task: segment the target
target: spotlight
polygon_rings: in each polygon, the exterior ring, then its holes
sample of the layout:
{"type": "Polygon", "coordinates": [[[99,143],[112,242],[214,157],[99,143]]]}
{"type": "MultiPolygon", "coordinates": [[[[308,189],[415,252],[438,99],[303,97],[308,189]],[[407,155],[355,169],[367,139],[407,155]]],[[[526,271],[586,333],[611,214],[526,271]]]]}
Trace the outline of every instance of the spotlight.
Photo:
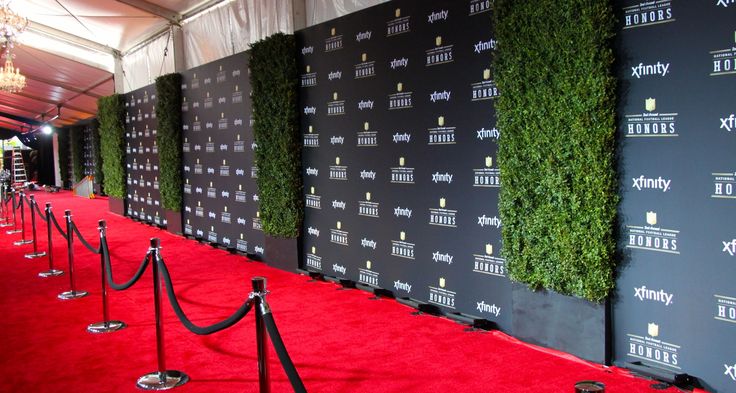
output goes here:
{"type": "Polygon", "coordinates": [[[50,135],[53,133],[53,129],[52,127],[48,125],[44,125],[41,129],[41,130],[44,135],[50,135]]]}

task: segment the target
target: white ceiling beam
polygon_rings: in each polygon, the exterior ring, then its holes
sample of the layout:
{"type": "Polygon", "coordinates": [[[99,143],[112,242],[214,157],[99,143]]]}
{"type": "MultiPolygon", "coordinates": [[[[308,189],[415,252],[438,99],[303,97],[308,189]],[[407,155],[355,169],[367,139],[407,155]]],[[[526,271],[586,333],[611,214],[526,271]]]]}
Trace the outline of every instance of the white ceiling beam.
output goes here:
{"type": "Polygon", "coordinates": [[[181,21],[182,15],[174,11],[149,2],[144,0],[115,0],[118,2],[128,5],[137,9],[148,13],[166,20],[173,24],[177,24],[181,21]]]}
{"type": "Polygon", "coordinates": [[[116,54],[117,50],[106,45],[71,34],[67,32],[50,27],[33,21],[29,21],[28,30],[49,37],[68,42],[72,44],[108,54],[116,54]]]}

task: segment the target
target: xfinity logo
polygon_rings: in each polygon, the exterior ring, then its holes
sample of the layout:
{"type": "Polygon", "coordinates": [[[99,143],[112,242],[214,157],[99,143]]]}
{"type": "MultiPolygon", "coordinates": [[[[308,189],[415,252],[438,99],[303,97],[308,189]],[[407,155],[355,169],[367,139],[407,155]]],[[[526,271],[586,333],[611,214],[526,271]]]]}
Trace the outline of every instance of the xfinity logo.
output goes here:
{"type": "Polygon", "coordinates": [[[375,180],[376,174],[376,172],[371,170],[370,171],[362,170],[360,174],[361,179],[368,179],[375,180]]]}
{"type": "Polygon", "coordinates": [[[439,251],[435,251],[432,255],[433,255],[432,259],[436,262],[444,262],[449,264],[453,264],[452,263],[454,256],[451,255],[446,253],[442,255],[439,251]]]}
{"type": "Polygon", "coordinates": [[[498,139],[500,136],[500,131],[496,128],[495,127],[490,130],[488,130],[484,128],[481,129],[476,131],[477,133],[477,139],[481,140],[488,139],[498,139]]]}
{"type": "Polygon", "coordinates": [[[406,208],[396,207],[394,210],[394,215],[397,217],[401,217],[401,216],[409,218],[411,218],[412,213],[412,209],[406,208]]]}
{"type": "Polygon", "coordinates": [[[230,194],[228,191],[222,191],[221,193],[221,197],[224,198],[229,198],[230,194]]]}
{"type": "Polygon", "coordinates": [[[257,143],[253,142],[251,146],[251,148],[254,152],[258,147],[257,143]]]}
{"type": "Polygon", "coordinates": [[[312,107],[314,106],[310,107],[305,107],[304,110],[304,114],[309,115],[307,114],[312,114],[312,115],[316,114],[316,107],[312,107]]]}
{"type": "Polygon", "coordinates": [[[255,202],[259,201],[259,197],[258,194],[253,194],[252,198],[255,202]]]}
{"type": "Polygon", "coordinates": [[[634,288],[635,292],[635,297],[639,299],[640,301],[649,300],[661,302],[668,306],[672,303],[673,298],[673,294],[670,294],[661,289],[658,291],[646,288],[646,286],[640,286],[642,287],[634,288]]]}
{"type": "Polygon", "coordinates": [[[394,282],[394,288],[397,290],[402,290],[407,292],[410,293],[412,285],[407,282],[408,283],[404,283],[399,280],[398,280],[394,282]]]}
{"type": "Polygon", "coordinates": [[[394,143],[404,142],[409,143],[410,140],[411,142],[411,136],[412,135],[407,132],[400,134],[397,132],[394,136],[394,143]]]}
{"type": "Polygon", "coordinates": [[[484,313],[488,313],[492,314],[497,317],[499,316],[501,309],[501,308],[494,304],[490,305],[486,303],[483,301],[479,302],[477,302],[477,306],[476,308],[479,312],[484,313]]]}
{"type": "Polygon", "coordinates": [[[234,126],[242,126],[243,124],[243,120],[239,118],[234,120],[234,126]]]}
{"type": "Polygon", "coordinates": [[[309,176],[318,176],[318,174],[319,170],[315,168],[308,167],[306,170],[306,174],[309,176]]]}
{"type": "MultiPolygon", "coordinates": [[[[718,0],[716,4],[718,6],[722,6],[725,8],[729,8],[727,7],[731,4],[736,4],[736,0],[718,0]]],[[[733,378],[736,380],[736,378],[732,377],[733,378]]]]}
{"type": "Polygon", "coordinates": [[[448,10],[442,10],[438,12],[432,12],[432,13],[428,15],[428,23],[432,24],[437,21],[442,20],[446,20],[448,16],[449,12],[448,10]]]}
{"type": "Polygon", "coordinates": [[[448,91],[444,91],[440,92],[434,91],[434,92],[430,94],[430,101],[435,102],[439,100],[449,101],[450,100],[451,92],[448,91]]]}
{"type": "Polygon", "coordinates": [[[334,272],[338,272],[344,275],[346,274],[346,267],[337,264],[333,264],[333,270],[334,272]]]}
{"type": "Polygon", "coordinates": [[[203,189],[200,187],[196,187],[195,189],[195,193],[200,194],[204,193],[203,192],[203,189]]]}
{"type": "Polygon", "coordinates": [[[216,214],[213,212],[208,212],[208,217],[212,219],[215,219],[216,218],[216,214]]]}
{"type": "Polygon", "coordinates": [[[214,168],[208,167],[207,170],[207,174],[214,174],[215,172],[214,168]]]}
{"type": "Polygon", "coordinates": [[[223,237],[223,239],[222,240],[224,245],[228,245],[232,242],[231,241],[228,237],[223,237]]]}
{"type": "Polygon", "coordinates": [[[372,33],[372,31],[367,31],[365,32],[360,32],[356,34],[356,41],[359,42],[363,40],[370,40],[372,33]]]}
{"type": "Polygon", "coordinates": [[[484,214],[483,216],[479,216],[478,219],[477,224],[481,226],[481,227],[488,226],[495,226],[496,228],[500,228],[501,224],[501,220],[500,218],[496,216],[492,217],[488,217],[484,214]]]}
{"type": "Polygon", "coordinates": [[[227,151],[228,149],[228,145],[226,144],[221,144],[220,146],[220,150],[223,151],[227,151]]]}
{"type": "Polygon", "coordinates": [[[246,220],[243,218],[239,217],[238,219],[237,217],[237,224],[242,225],[246,225],[246,220]]]}
{"type": "Polygon", "coordinates": [[[733,130],[736,125],[736,115],[734,114],[730,114],[730,117],[720,118],[721,124],[720,128],[730,132],[733,130]]]}
{"type": "Polygon", "coordinates": [[[332,136],[330,139],[330,143],[333,145],[338,144],[342,145],[344,142],[344,137],[342,136],[332,136]]]}
{"type": "Polygon", "coordinates": [[[408,65],[408,59],[406,58],[402,58],[400,59],[394,59],[390,61],[390,65],[391,69],[395,69],[401,67],[406,68],[408,65]]]}
{"type": "Polygon", "coordinates": [[[225,97],[221,97],[219,98],[218,99],[218,104],[222,104],[226,103],[226,99],[225,97]]]}
{"type": "Polygon", "coordinates": [[[646,65],[640,62],[638,66],[631,67],[632,71],[632,77],[639,79],[643,76],[658,75],[664,77],[669,73],[669,69],[670,63],[662,63],[658,61],[656,64],[646,65]]]}
{"type": "Polygon", "coordinates": [[[201,230],[197,230],[196,233],[197,236],[199,237],[203,237],[203,231],[201,230]]]}
{"type": "Polygon", "coordinates": [[[732,380],[736,381],[736,364],[735,362],[733,366],[725,364],[724,363],[725,370],[724,375],[725,375],[729,376],[732,380]]]}
{"type": "Polygon", "coordinates": [[[663,192],[667,192],[670,188],[671,180],[667,179],[663,179],[661,176],[657,178],[646,178],[642,175],[636,178],[632,178],[633,183],[632,187],[633,187],[640,191],[643,189],[651,189],[660,190],[663,192]]]}
{"type": "Polygon", "coordinates": [[[364,238],[362,239],[361,240],[361,246],[365,248],[371,248],[375,250],[377,246],[377,242],[373,240],[369,240],[365,238],[364,238]]]}
{"type": "Polygon", "coordinates": [[[254,249],[256,253],[263,255],[264,251],[264,248],[261,246],[256,246],[254,249]]]}
{"type": "Polygon", "coordinates": [[[487,41],[479,41],[478,43],[474,44],[474,52],[479,54],[484,51],[491,50],[495,50],[497,45],[497,41],[495,39],[491,39],[487,41]]]}
{"type": "Polygon", "coordinates": [[[328,74],[328,80],[333,81],[331,80],[337,79],[341,79],[342,73],[341,71],[333,71],[328,74]]]}
{"type": "Polygon", "coordinates": [[[185,212],[190,213],[191,213],[192,210],[191,207],[187,206],[185,208],[185,212]]]}
{"type": "Polygon", "coordinates": [[[314,50],[313,46],[308,46],[310,47],[303,47],[301,51],[301,52],[303,55],[307,54],[311,54],[315,51],[314,50]]]}
{"type": "Polygon", "coordinates": [[[724,246],[722,251],[727,253],[731,256],[732,256],[736,255],[736,239],[734,239],[730,241],[722,241],[723,245],[724,246]]]}
{"type": "Polygon", "coordinates": [[[450,184],[452,183],[452,180],[454,175],[452,174],[446,173],[442,174],[438,172],[435,172],[432,176],[432,181],[435,183],[444,182],[450,184]]]}
{"type": "Polygon", "coordinates": [[[244,176],[245,171],[243,170],[245,169],[236,169],[236,176],[244,176]]]}
{"type": "Polygon", "coordinates": [[[320,232],[319,229],[311,227],[309,227],[308,230],[308,234],[314,236],[319,237],[320,232]]]}
{"type": "Polygon", "coordinates": [[[334,200],[332,203],[332,207],[335,209],[340,209],[345,210],[346,206],[346,204],[344,201],[340,201],[334,200]]]}
{"type": "Polygon", "coordinates": [[[359,110],[368,109],[373,109],[374,103],[374,101],[370,100],[361,100],[358,104],[358,108],[359,110]]]}
{"type": "Polygon", "coordinates": [[[196,151],[200,151],[201,149],[201,145],[199,144],[195,144],[194,149],[195,153],[196,151]]]}
{"type": "Polygon", "coordinates": [[[213,128],[213,123],[211,122],[207,122],[206,125],[206,129],[210,129],[213,128]]]}
{"type": "Polygon", "coordinates": [[[232,75],[233,77],[237,76],[240,76],[241,74],[241,70],[239,69],[235,70],[232,71],[232,75]]]}

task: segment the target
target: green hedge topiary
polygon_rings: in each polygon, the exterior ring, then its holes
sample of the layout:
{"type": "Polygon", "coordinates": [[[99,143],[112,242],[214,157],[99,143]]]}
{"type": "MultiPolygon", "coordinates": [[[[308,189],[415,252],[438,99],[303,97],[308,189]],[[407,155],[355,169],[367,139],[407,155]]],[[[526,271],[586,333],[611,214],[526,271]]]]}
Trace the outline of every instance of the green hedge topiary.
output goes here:
{"type": "Polygon", "coordinates": [[[98,109],[99,131],[101,140],[100,147],[102,159],[102,169],[104,176],[104,181],[103,186],[108,196],[122,199],[125,195],[126,190],[125,145],[125,128],[124,124],[125,112],[125,108],[124,97],[119,94],[114,94],[110,96],[103,97],[98,100],[98,109]]]}
{"type": "Polygon", "coordinates": [[[155,109],[158,122],[156,140],[158,145],[160,174],[160,187],[162,206],[166,209],[177,212],[181,211],[182,201],[182,124],[181,108],[182,102],[181,84],[182,78],[178,72],[157,77],[155,81],[156,86],[157,98],[155,109]]]}
{"type": "Polygon", "coordinates": [[[260,200],[260,210],[264,232],[273,236],[286,237],[297,237],[300,233],[303,217],[301,166],[301,145],[297,107],[297,74],[295,54],[295,40],[293,36],[278,33],[251,45],[250,71],[253,94],[253,108],[255,140],[258,146],[255,152],[260,200]]]}
{"type": "Polygon", "coordinates": [[[71,128],[67,127],[59,130],[58,134],[59,166],[59,173],[63,188],[67,187],[69,183],[69,173],[70,139],[69,135],[71,131],[71,128]]]}
{"type": "Polygon", "coordinates": [[[615,81],[611,71],[614,58],[610,42],[614,34],[614,17],[609,0],[496,0],[495,5],[495,29],[499,44],[494,60],[494,75],[501,95],[496,102],[499,128],[502,134],[498,152],[502,183],[499,208],[502,220],[503,253],[506,258],[511,278],[535,288],[542,287],[596,301],[606,298],[614,286],[615,219],[618,200],[615,155],[615,81]]]}
{"type": "Polygon", "coordinates": [[[85,145],[84,136],[84,126],[75,126],[70,129],[71,148],[72,156],[73,182],[75,183],[80,181],[84,176],[84,149],[85,145]]]}

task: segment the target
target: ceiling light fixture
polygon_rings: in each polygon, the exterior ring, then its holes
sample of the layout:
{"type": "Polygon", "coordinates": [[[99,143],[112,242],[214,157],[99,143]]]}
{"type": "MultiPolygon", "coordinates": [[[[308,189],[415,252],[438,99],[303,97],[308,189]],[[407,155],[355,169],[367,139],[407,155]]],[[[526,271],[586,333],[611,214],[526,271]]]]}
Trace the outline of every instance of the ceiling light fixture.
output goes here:
{"type": "Polygon", "coordinates": [[[14,56],[10,50],[10,46],[7,46],[4,56],[5,58],[5,63],[3,67],[0,67],[0,90],[12,93],[20,92],[26,85],[26,77],[20,73],[20,69],[14,67],[12,60],[14,56]]]}
{"type": "Polygon", "coordinates": [[[11,0],[0,0],[0,32],[3,45],[6,45],[13,40],[27,28],[28,24],[28,19],[15,13],[9,6],[11,0]]]}
{"type": "Polygon", "coordinates": [[[5,63],[3,67],[0,67],[0,90],[12,93],[15,93],[23,89],[26,85],[26,79],[24,75],[20,74],[20,69],[14,67],[12,60],[14,56],[11,51],[13,45],[17,38],[28,26],[28,19],[15,13],[9,6],[11,0],[0,0],[0,35],[1,33],[0,41],[5,50],[5,63]]]}

